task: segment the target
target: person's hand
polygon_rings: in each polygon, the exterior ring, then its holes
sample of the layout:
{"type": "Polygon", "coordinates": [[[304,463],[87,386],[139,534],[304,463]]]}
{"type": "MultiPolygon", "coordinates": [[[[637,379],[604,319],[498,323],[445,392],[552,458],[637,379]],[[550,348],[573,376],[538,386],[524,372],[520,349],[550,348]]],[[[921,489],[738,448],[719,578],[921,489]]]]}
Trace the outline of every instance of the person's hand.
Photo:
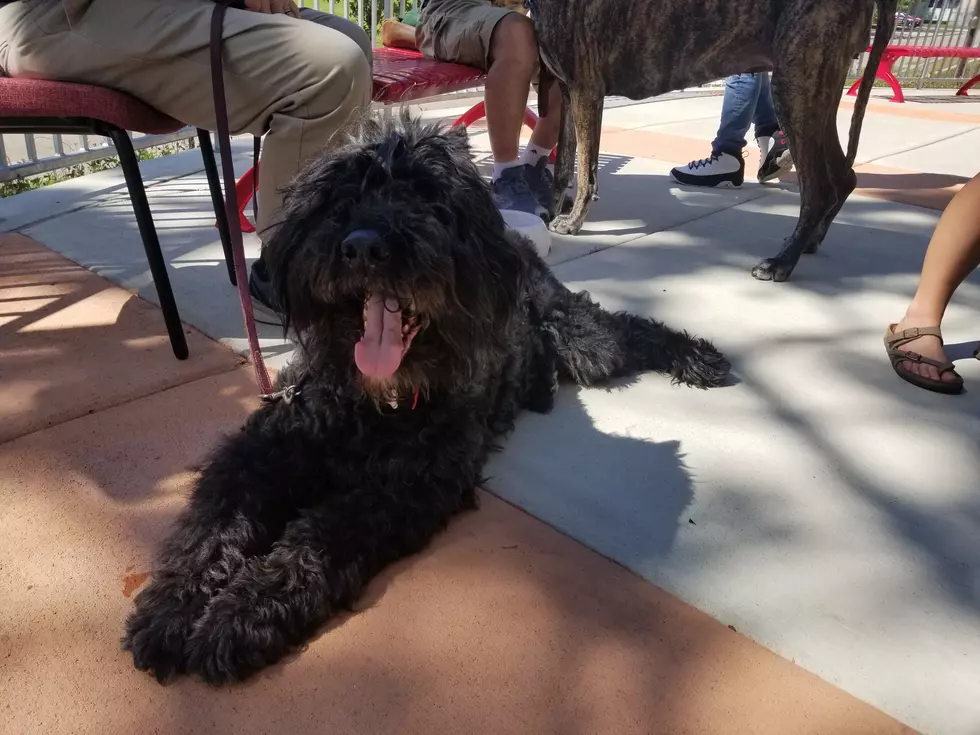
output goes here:
{"type": "Polygon", "coordinates": [[[297,18],[299,17],[299,9],[293,0],[244,0],[246,9],[256,12],[268,14],[285,14],[297,18]]]}

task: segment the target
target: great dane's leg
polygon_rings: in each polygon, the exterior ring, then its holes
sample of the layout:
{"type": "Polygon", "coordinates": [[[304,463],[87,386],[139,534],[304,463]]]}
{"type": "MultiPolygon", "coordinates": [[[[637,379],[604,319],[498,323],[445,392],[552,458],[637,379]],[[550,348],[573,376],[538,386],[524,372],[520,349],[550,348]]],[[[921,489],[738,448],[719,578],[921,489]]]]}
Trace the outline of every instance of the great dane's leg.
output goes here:
{"type": "Polygon", "coordinates": [[[798,24],[787,18],[777,36],[774,52],[775,66],[772,89],[778,119],[788,137],[800,184],[801,209],[796,228],[777,256],[763,260],[751,272],[759,280],[786,281],[793,271],[802,253],[815,251],[847,196],[854,188],[854,175],[847,165],[836,130],[836,115],[846,74],[846,40],[835,36],[834,24],[798,24]]]}
{"type": "Polygon", "coordinates": [[[551,213],[552,220],[564,210],[567,189],[571,182],[574,171],[574,163],[576,152],[576,144],[574,120],[567,86],[560,82],[555,82],[561,85],[563,102],[562,115],[562,123],[560,131],[555,168],[555,181],[551,213]]]}
{"type": "Polygon", "coordinates": [[[597,192],[597,181],[600,137],[604,97],[601,90],[591,83],[571,88],[569,110],[572,115],[577,144],[577,189],[575,199],[570,214],[557,216],[551,223],[551,230],[559,234],[577,234],[583,225],[590,204],[597,192]]]}
{"type": "Polygon", "coordinates": [[[845,202],[856,186],[857,178],[853,169],[846,165],[845,156],[841,148],[836,124],[836,120],[832,120],[827,135],[829,142],[828,147],[828,154],[824,163],[828,170],[827,174],[834,186],[836,203],[830,211],[816,227],[810,239],[806,244],[804,250],[804,254],[812,254],[817,252],[823,241],[830,226],[845,202]]]}

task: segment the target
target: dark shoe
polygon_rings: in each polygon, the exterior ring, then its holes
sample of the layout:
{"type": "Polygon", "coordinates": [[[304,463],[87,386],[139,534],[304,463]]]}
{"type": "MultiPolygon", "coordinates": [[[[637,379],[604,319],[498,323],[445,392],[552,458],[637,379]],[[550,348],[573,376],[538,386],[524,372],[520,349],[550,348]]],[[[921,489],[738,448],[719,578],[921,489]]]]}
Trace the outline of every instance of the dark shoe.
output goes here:
{"type": "Polygon", "coordinates": [[[740,156],[735,156],[729,153],[713,152],[709,158],[693,161],[685,166],[676,167],[670,171],[671,177],[678,183],[689,186],[720,188],[737,188],[741,186],[744,180],[744,159],[740,156]]]}
{"type": "Polygon", "coordinates": [[[531,186],[531,181],[537,181],[538,175],[535,167],[528,165],[520,165],[505,169],[497,180],[492,183],[492,190],[496,205],[501,210],[509,210],[526,212],[544,218],[548,217],[548,208],[541,204],[531,186]]]}
{"type": "Polygon", "coordinates": [[[264,261],[261,257],[252,264],[249,276],[249,292],[252,298],[255,322],[280,327],[284,324],[281,312],[272,282],[269,277],[264,261]]]}
{"type": "Polygon", "coordinates": [[[541,215],[545,222],[550,221],[550,209],[554,193],[554,177],[548,166],[548,159],[543,156],[527,175],[528,185],[537,202],[545,209],[545,214],[541,215]]]}
{"type": "Polygon", "coordinates": [[[781,130],[776,132],[771,136],[760,136],[757,140],[760,150],[762,161],[758,174],[759,183],[765,183],[779,177],[793,169],[794,165],[785,134],[781,130]]]}

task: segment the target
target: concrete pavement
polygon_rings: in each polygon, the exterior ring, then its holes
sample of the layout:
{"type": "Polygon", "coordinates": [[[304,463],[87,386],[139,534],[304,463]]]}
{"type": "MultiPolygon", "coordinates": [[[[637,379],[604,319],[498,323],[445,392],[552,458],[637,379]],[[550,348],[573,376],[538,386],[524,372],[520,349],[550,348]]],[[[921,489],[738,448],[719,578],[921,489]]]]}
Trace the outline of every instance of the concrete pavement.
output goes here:
{"type": "MultiPolygon", "coordinates": [[[[550,260],[569,286],[587,289],[606,306],[642,312],[711,338],[733,358],[737,385],[707,393],[675,388],[653,375],[605,390],[565,391],[551,416],[526,416],[488,470],[490,491],[656,585],[644,585],[596,566],[577,578],[577,596],[592,588],[596,606],[623,593],[623,609],[649,610],[634,590],[663,590],[866,703],[924,733],[975,735],[980,731],[980,543],[980,362],[967,358],[980,336],[980,278],[975,274],[959,291],[943,328],[970,392],[952,399],[908,387],[891,373],[880,342],[886,323],[897,320],[910,298],[926,244],[942,207],[965,178],[980,169],[980,103],[921,100],[902,105],[873,101],[859,155],[860,190],[845,205],[820,254],[805,258],[789,284],[756,283],[747,272],[758,259],[775,252],[794,224],[798,202],[793,182],[710,192],[682,189],[666,177],[670,167],[706,155],[720,109],[721,96],[698,97],[609,108],[605,113],[600,194],[582,236],[555,239],[550,260]]],[[[235,294],[227,283],[199,156],[194,150],[143,165],[184,322],[241,352],[245,347],[235,294]]],[[[152,301],[154,297],[131,210],[117,174],[107,172],[0,202],[0,222],[152,301]]],[[[591,710],[581,732],[891,732],[889,720],[813,720],[823,705],[803,709],[814,729],[756,719],[704,721],[688,730],[638,703],[664,686],[664,679],[630,679],[631,669],[613,668],[609,686],[645,681],[625,711],[638,726],[618,725],[611,699],[591,710]]],[[[81,459],[45,468],[44,454],[102,429],[74,422],[0,447],[20,458],[29,448],[39,478],[19,491],[15,512],[22,540],[39,531],[31,503],[81,459]]],[[[240,419],[248,404],[248,382],[203,346],[191,344],[200,373],[170,378],[234,404],[196,430],[199,443],[240,419]],[[223,369],[221,380],[196,376],[223,369]]],[[[164,489],[168,504],[188,483],[177,466],[149,470],[135,440],[126,445],[134,482],[164,489]]],[[[109,643],[125,604],[115,599],[104,620],[77,623],[103,631],[77,655],[111,657],[114,681],[133,678],[109,643]]],[[[148,558],[140,538],[162,533],[156,514],[139,513],[139,531],[112,535],[116,555],[138,573],[148,558]]],[[[535,719],[502,732],[576,732],[567,719],[535,719]]],[[[153,401],[163,417],[170,411],[154,384],[119,395],[119,401],[153,401]]],[[[552,620],[533,624],[555,652],[571,634],[552,620]]],[[[63,604],[51,595],[23,614],[22,631],[63,604]]],[[[600,677],[598,668],[573,690],[557,684],[551,695],[565,706],[600,677]]],[[[19,670],[43,678],[56,660],[18,657],[19,670]]],[[[270,331],[263,340],[275,365],[287,358],[289,347],[270,331]]],[[[757,703],[783,691],[769,678],[743,694],[757,703]]],[[[114,516],[95,516],[77,531],[101,539],[114,516]]],[[[333,631],[314,644],[319,657],[348,644],[333,631]]],[[[478,693],[438,676],[426,691],[478,693]]],[[[109,475],[86,473],[85,494],[104,492],[109,475]]],[[[121,421],[128,404],[80,421],[121,421]]],[[[361,673],[355,678],[370,703],[378,678],[361,673]]],[[[74,605],[91,596],[82,580],[67,588],[74,605]]],[[[529,703],[506,696],[497,702],[516,717],[529,703]]],[[[518,656],[505,669],[519,679],[532,669],[518,656]]],[[[22,458],[1,469],[0,478],[23,476],[22,458]]],[[[404,615],[418,599],[384,596],[404,615]]],[[[55,422],[85,411],[44,408],[55,422]]],[[[458,675],[468,681],[498,681],[464,667],[458,675]]],[[[172,508],[154,494],[134,508],[172,508]]],[[[559,551],[572,559],[592,557],[572,543],[559,551]]],[[[486,158],[486,134],[473,130],[476,153],[486,158]]],[[[450,532],[450,547],[466,536],[470,520],[450,532]]],[[[521,628],[523,599],[515,600],[513,629],[521,628]]],[[[483,602],[465,613],[480,629],[483,602]]],[[[185,459],[194,451],[174,438],[173,452],[185,459]]],[[[621,622],[615,614],[601,629],[612,636],[621,622]]],[[[163,732],[186,731],[168,714],[163,732]]],[[[103,324],[98,331],[110,342],[118,325],[103,324]]],[[[170,705],[154,696],[154,719],[170,705]]],[[[698,680],[687,693],[720,686],[698,680]]],[[[85,450],[97,464],[106,446],[85,450]]],[[[846,130],[850,112],[845,98],[840,121],[846,130]]],[[[247,165],[248,143],[241,143],[239,164],[247,165]]],[[[489,518],[508,507],[491,500],[489,518]]],[[[334,661],[317,681],[333,681],[334,661]]],[[[355,619],[374,627],[373,610],[355,619]]],[[[373,731],[356,718],[349,731],[373,731]]],[[[19,568],[15,548],[3,564],[19,568]]],[[[452,117],[455,110],[437,109],[429,115],[452,117]]],[[[423,562],[417,568],[442,589],[423,562]]],[[[39,639],[41,652],[57,643],[39,639]]],[[[71,525],[63,513],[52,522],[71,525]]]]}

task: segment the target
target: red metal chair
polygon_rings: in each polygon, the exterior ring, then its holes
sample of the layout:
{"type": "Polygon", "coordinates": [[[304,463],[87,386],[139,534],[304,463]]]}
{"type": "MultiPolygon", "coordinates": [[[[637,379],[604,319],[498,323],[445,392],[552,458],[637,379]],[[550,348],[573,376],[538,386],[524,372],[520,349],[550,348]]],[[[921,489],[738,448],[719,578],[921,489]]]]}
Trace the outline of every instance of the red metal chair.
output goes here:
{"type": "MultiPolygon", "coordinates": [[[[149,134],[168,134],[186,127],[183,123],[164,115],[127,94],[95,86],[41,80],[0,78],[0,133],[28,133],[93,134],[110,138],[115,145],[130,195],[143,244],[174,354],[179,359],[186,359],[189,353],[181,322],[150,210],[136,155],[127,130],[149,134]]],[[[228,227],[217,169],[209,133],[198,128],[198,135],[230,279],[235,283],[228,227]]]]}
{"type": "MultiPolygon", "coordinates": [[[[386,105],[403,103],[469,89],[481,86],[486,78],[484,72],[477,68],[425,59],[419,51],[384,47],[374,49],[373,74],[373,100],[386,105]]],[[[254,232],[255,228],[245,214],[245,210],[254,193],[257,183],[258,170],[252,167],[235,183],[242,232],[254,232]]],[[[484,103],[480,102],[455,121],[454,125],[469,126],[486,116],[484,103]]],[[[524,123],[533,130],[537,122],[537,116],[531,109],[525,109],[524,123]]]]}

